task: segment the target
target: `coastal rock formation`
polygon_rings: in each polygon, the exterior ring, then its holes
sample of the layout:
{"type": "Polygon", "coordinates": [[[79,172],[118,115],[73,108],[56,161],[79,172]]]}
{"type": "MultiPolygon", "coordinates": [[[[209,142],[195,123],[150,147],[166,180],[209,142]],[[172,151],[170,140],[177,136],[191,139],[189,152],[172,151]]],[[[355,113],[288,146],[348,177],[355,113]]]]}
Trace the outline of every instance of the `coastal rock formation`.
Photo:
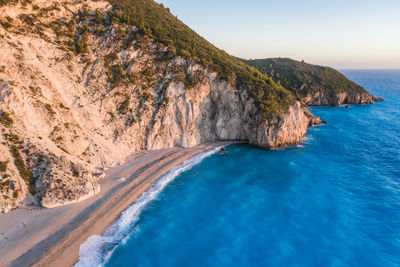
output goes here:
{"type": "MultiPolygon", "coordinates": [[[[227,63],[221,67],[233,66],[238,75],[228,75],[208,62],[202,62],[187,51],[181,49],[180,54],[168,42],[155,41],[152,37],[158,30],[151,32],[144,26],[120,22],[129,19],[105,1],[84,1],[74,2],[65,0],[54,2],[34,0],[30,3],[15,1],[0,7],[0,209],[3,213],[22,204],[35,204],[50,208],[80,201],[100,191],[98,180],[104,176],[103,170],[121,162],[133,151],[178,147],[190,147],[207,142],[219,140],[242,140],[263,148],[274,149],[301,142],[308,125],[317,125],[320,121],[310,113],[284,88],[254,69],[213,48],[227,63]]],[[[176,19],[163,8],[160,12],[172,20],[176,19]]]]}
{"type": "Polygon", "coordinates": [[[272,125],[268,125],[268,123],[263,124],[259,124],[253,125],[249,139],[249,143],[258,146],[269,149],[274,149],[290,145],[293,145],[301,142],[302,139],[311,120],[306,114],[306,111],[301,107],[299,102],[297,102],[296,105],[291,106],[289,110],[282,120],[276,122],[272,125]]]}
{"type": "Polygon", "coordinates": [[[322,118],[318,117],[317,117],[312,114],[312,113],[307,110],[305,110],[305,114],[308,118],[309,119],[309,123],[308,126],[317,126],[322,124],[326,124],[326,121],[320,119],[322,118]]]}
{"type": "MultiPolygon", "coordinates": [[[[367,92],[359,93],[355,93],[341,92],[334,95],[327,95],[322,91],[311,94],[307,95],[307,96],[302,98],[301,100],[305,105],[310,106],[338,106],[344,104],[372,104],[379,100],[376,96],[372,95],[367,92]]],[[[381,97],[379,101],[384,101],[381,97]]]]}

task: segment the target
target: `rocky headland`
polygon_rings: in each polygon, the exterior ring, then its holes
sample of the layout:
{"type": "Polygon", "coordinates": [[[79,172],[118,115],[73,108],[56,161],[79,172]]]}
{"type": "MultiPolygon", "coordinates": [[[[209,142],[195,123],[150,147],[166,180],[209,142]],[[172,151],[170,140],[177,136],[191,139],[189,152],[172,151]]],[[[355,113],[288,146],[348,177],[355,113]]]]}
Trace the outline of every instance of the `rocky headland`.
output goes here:
{"type": "Polygon", "coordinates": [[[351,81],[338,71],[329,67],[310,64],[303,61],[301,62],[287,58],[270,58],[266,59],[242,60],[246,63],[256,68],[261,72],[272,77],[275,81],[280,83],[298,97],[302,103],[307,106],[338,106],[344,104],[372,104],[378,101],[383,101],[383,98],[375,96],[369,93],[362,87],[351,81]]]}

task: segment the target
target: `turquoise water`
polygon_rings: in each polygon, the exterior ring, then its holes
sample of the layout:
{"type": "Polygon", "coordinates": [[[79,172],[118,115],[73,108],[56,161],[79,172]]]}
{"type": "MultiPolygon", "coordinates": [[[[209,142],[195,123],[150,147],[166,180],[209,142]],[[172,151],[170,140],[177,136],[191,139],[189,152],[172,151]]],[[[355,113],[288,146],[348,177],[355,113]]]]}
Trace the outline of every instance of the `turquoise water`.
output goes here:
{"type": "MultiPolygon", "coordinates": [[[[267,151],[244,145],[228,146],[226,154],[215,153],[190,169],[181,173],[163,189],[161,193],[127,224],[125,234],[129,233],[108,258],[105,266],[357,266],[400,266],[400,98],[400,71],[344,71],[346,75],[376,95],[384,97],[386,101],[375,105],[323,108],[313,108],[312,112],[327,121],[327,125],[309,129],[303,144],[277,151],[267,151]]],[[[100,251],[106,256],[107,245],[100,251]]]]}

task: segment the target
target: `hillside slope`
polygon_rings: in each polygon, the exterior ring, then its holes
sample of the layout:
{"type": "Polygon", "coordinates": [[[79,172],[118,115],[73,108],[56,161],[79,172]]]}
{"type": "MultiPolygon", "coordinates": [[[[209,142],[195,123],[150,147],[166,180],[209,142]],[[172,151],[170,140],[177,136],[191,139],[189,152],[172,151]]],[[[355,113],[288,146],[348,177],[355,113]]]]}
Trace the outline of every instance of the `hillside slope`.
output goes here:
{"type": "Polygon", "coordinates": [[[343,104],[371,104],[378,100],[375,96],[371,95],[362,87],[349,80],[342,74],[332,68],[305,63],[286,58],[271,58],[267,59],[243,60],[248,64],[256,68],[264,74],[268,75],[292,92],[307,105],[312,106],[316,106],[329,105],[333,106],[343,104]]]}
{"type": "Polygon", "coordinates": [[[173,146],[188,147],[215,140],[246,140],[256,146],[272,149],[300,142],[313,116],[300,105],[291,92],[254,68],[216,48],[195,33],[169,13],[167,9],[150,0],[115,1],[81,1],[61,0],[55,1],[33,0],[10,1],[2,0],[0,6],[0,209],[4,213],[20,205],[40,205],[48,208],[80,201],[100,191],[98,182],[104,175],[104,169],[123,161],[125,157],[136,150],[168,148],[173,146]]]}

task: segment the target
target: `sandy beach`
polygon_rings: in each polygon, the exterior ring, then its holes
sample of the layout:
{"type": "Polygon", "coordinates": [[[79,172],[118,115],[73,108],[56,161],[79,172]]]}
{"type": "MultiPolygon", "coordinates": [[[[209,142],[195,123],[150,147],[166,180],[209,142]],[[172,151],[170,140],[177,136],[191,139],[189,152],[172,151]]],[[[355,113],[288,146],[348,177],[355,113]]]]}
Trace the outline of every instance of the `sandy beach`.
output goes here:
{"type": "Polygon", "coordinates": [[[155,181],[174,167],[180,165],[186,160],[200,153],[219,146],[229,144],[234,142],[215,142],[185,149],[175,148],[153,151],[140,151],[133,154],[122,164],[106,171],[106,177],[100,181],[101,192],[90,198],[79,203],[50,209],[26,207],[17,209],[7,214],[0,215],[0,266],[71,266],[78,260],[80,245],[93,235],[100,234],[119,217],[121,212],[130,206],[141,194],[149,189],[155,181]],[[126,177],[125,181],[117,178],[126,177]]]}

